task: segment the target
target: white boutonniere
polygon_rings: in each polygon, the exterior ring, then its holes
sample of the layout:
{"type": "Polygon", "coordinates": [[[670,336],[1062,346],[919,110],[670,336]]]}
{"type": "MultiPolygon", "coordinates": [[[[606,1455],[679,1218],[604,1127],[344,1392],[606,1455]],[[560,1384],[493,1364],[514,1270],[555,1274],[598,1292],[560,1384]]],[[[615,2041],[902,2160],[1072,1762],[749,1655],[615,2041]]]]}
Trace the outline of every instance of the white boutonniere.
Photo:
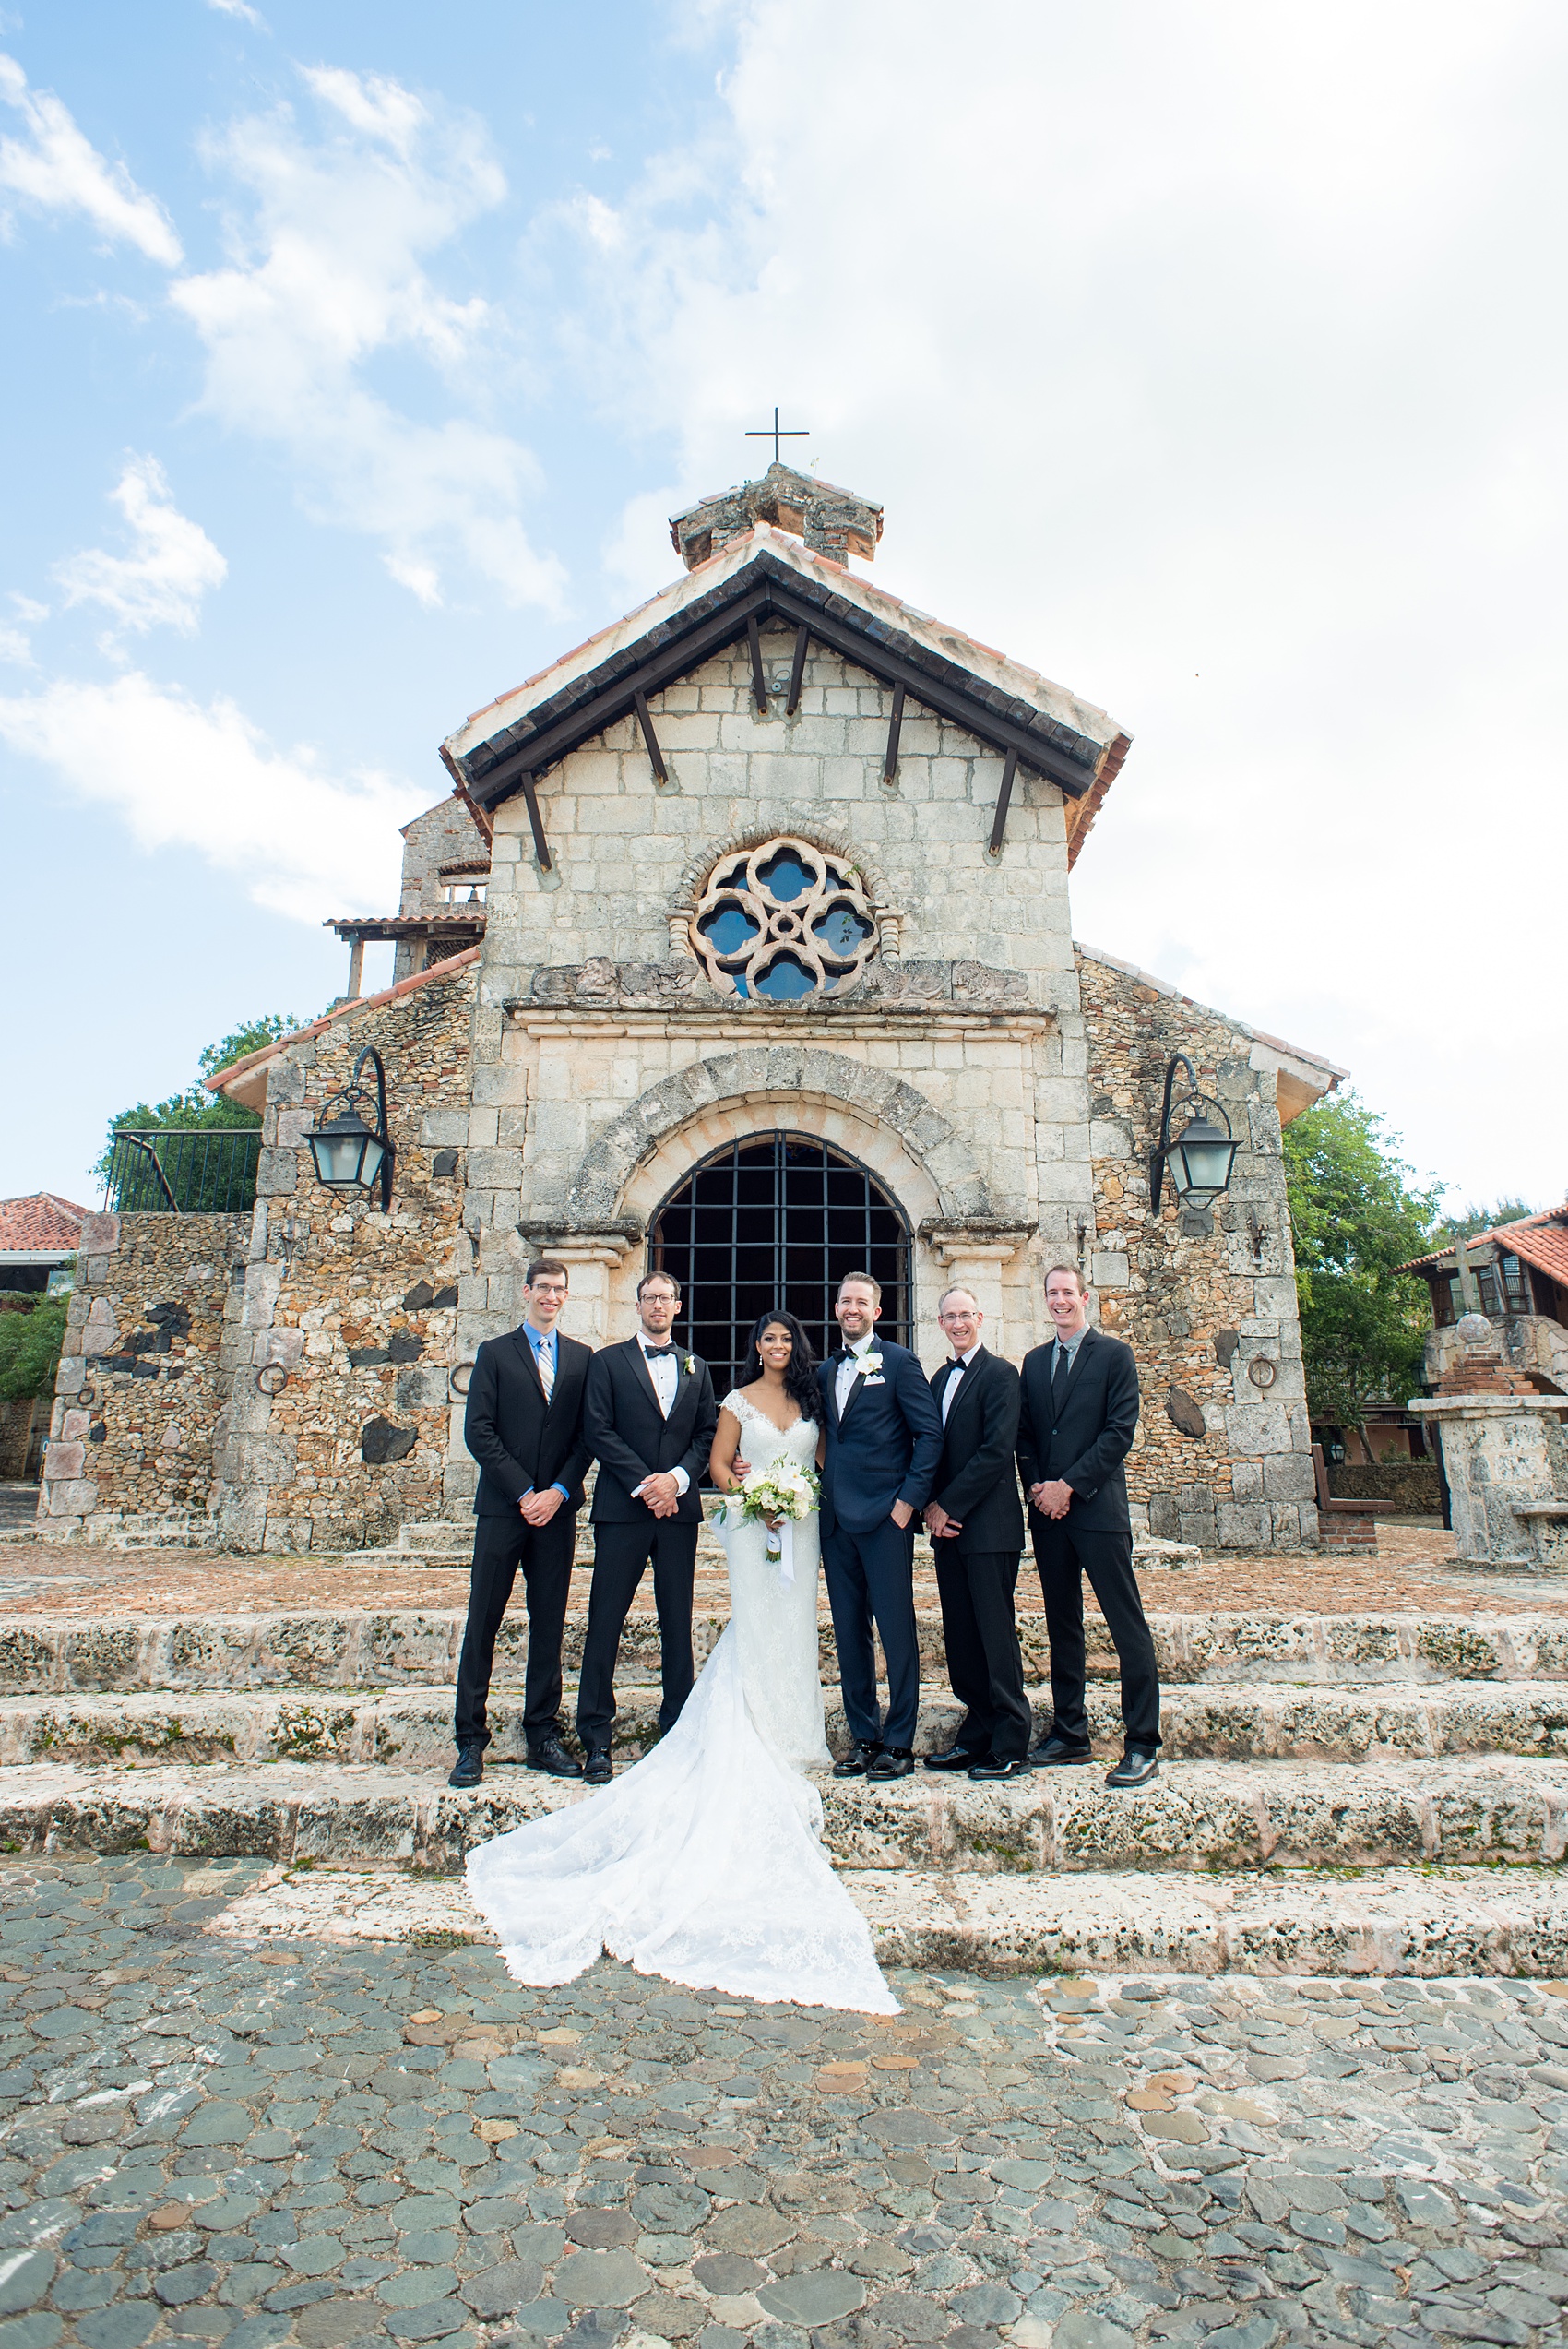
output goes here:
{"type": "Polygon", "coordinates": [[[684,1369],[687,1376],[695,1376],[695,1357],[688,1353],[684,1358],[684,1369]]]}
{"type": "Polygon", "coordinates": [[[861,1367],[863,1375],[868,1378],[880,1377],[883,1370],[883,1356],[879,1352],[872,1351],[861,1356],[861,1367]]]}

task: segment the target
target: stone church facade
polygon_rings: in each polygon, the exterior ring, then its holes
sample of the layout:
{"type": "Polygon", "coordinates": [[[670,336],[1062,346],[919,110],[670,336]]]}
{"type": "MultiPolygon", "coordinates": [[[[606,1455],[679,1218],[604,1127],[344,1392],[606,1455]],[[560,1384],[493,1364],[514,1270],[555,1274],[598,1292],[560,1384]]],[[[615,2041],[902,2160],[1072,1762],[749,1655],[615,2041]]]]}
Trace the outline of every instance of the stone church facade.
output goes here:
{"type": "Polygon", "coordinates": [[[1100,1320],[1137,1351],[1146,1404],[1129,1483],[1150,1532],[1226,1547],[1297,1549],[1318,1539],[1279,1129],[1343,1073],[1073,940],[1068,876],[1130,745],[1105,713],[873,586],[846,564],[875,551],[880,510],[779,467],[671,526],[687,570],[671,588],[457,728],[442,748],[454,793],[409,828],[399,914],[337,922],[352,952],[350,992],[319,1022],[214,1080],[266,1119],[255,1216],[97,1218],[87,1241],[42,1506],[59,1531],[102,1532],[125,1515],[194,1509],[242,1550],[375,1546],[410,1523],[466,1515],[474,1473],[461,1444],[461,1389],[477,1343],[520,1318],[523,1266],[544,1247],[572,1266],[571,1330],[597,1343],[630,1329],[636,1278],[652,1263],[677,1271],[688,1294],[683,1333],[726,1377],[752,1317],[780,1298],[823,1331],[838,1273],[868,1262],[886,1289],[885,1327],[936,1362],[938,1293],[961,1279],[986,1306],[988,1341],[1016,1359],[1046,1333],[1041,1275],[1057,1259],[1083,1265],[1100,1320]],[[302,1136],[366,1042],[386,1059],[398,1162],[391,1213],[315,1186],[302,1136]],[[1148,1163],[1168,1061],[1183,1051],[1241,1142],[1229,1191],[1201,1215],[1150,1204],[1148,1163]],[[362,939],[396,936],[397,982],[378,997],[356,995],[362,939]]]}

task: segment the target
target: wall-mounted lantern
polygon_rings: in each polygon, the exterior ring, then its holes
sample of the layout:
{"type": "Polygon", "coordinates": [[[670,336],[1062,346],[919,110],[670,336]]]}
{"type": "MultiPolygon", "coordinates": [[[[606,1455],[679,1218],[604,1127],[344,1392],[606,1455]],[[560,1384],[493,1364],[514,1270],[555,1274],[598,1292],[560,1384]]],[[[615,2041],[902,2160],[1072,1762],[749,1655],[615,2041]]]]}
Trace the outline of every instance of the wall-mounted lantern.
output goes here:
{"type": "Polygon", "coordinates": [[[314,1159],[317,1179],[331,1189],[380,1187],[382,1211],[390,1211],[395,1153],[387,1128],[385,1069],[378,1051],[369,1044],[358,1055],[349,1087],[327,1102],[326,1111],[338,1110],[304,1135],[314,1159]],[[374,1128],[367,1124],[361,1110],[371,1106],[369,1092],[359,1081],[367,1060],[373,1065],[376,1080],[375,1100],[376,1123],[374,1128]]]}
{"type": "Polygon", "coordinates": [[[1229,1122],[1221,1107],[1201,1093],[1194,1066],[1183,1053],[1173,1055],[1167,1069],[1158,1143],[1150,1159],[1151,1212],[1159,1212],[1165,1174],[1168,1170],[1180,1207],[1193,1212],[1207,1209],[1228,1187],[1239,1145],[1232,1138],[1229,1122]],[[1173,1085],[1179,1068],[1184,1071],[1190,1090],[1175,1106],[1191,1106],[1194,1114],[1175,1139],[1170,1135],[1173,1085]],[[1221,1121],[1217,1126],[1207,1114],[1221,1121]]]}

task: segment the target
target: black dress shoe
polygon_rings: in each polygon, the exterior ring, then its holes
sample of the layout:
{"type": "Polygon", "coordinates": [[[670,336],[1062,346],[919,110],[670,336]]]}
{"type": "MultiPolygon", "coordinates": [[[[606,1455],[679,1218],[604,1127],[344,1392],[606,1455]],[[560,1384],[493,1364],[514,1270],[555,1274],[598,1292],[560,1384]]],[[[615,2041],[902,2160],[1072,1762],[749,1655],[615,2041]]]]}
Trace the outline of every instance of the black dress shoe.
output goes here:
{"type": "Polygon", "coordinates": [[[558,1734],[542,1740],[528,1753],[527,1765],[529,1769],[562,1778],[578,1779],[584,1775],[582,1767],[566,1748],[558,1734]]]}
{"type": "Polygon", "coordinates": [[[611,1783],[613,1773],[611,1753],[608,1748],[589,1747],[587,1752],[585,1763],[581,1773],[587,1783],[593,1785],[602,1785],[611,1783]]]}
{"type": "Polygon", "coordinates": [[[1078,1746],[1051,1734],[1030,1749],[1028,1759],[1035,1768],[1091,1764],[1094,1759],[1091,1746],[1078,1746]]]}
{"type": "Polygon", "coordinates": [[[1105,1783],[1110,1787],[1123,1789],[1136,1788],[1147,1783],[1158,1774],[1159,1764],[1158,1752],[1154,1749],[1134,1747],[1129,1748],[1122,1759],[1108,1775],[1105,1783]]]}
{"type": "Polygon", "coordinates": [[[923,1762],[923,1768],[935,1771],[953,1771],[971,1769],[986,1758],[982,1749],[968,1749],[956,1745],[925,1756],[923,1762]]]}
{"type": "Polygon", "coordinates": [[[868,1774],[869,1765],[880,1756],[884,1749],[879,1742],[854,1739],[845,1756],[833,1766],[834,1778],[846,1779],[868,1774]]]}
{"type": "Polygon", "coordinates": [[[1031,1774],[1033,1765],[1026,1756],[1010,1759],[986,1759],[979,1761],[968,1771],[971,1781],[1000,1781],[1031,1774]]]}
{"type": "Polygon", "coordinates": [[[457,1764],[449,1774],[448,1786],[462,1789],[477,1787],[483,1779],[483,1746],[477,1741],[459,1747],[457,1764]]]}
{"type": "Polygon", "coordinates": [[[868,1766],[865,1772],[868,1782],[883,1782],[894,1780],[914,1773],[915,1761],[911,1749],[892,1746],[884,1746],[874,1759],[868,1766]]]}

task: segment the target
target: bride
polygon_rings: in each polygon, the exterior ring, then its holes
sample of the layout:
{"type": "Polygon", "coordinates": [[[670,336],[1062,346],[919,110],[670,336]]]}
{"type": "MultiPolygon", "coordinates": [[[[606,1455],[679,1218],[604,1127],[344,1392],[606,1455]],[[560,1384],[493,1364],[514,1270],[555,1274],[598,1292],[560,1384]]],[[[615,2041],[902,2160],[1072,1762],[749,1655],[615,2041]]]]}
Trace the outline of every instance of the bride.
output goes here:
{"type": "MultiPolygon", "coordinates": [[[[497,1930],[510,1974],[534,1985],[561,1984],[585,1970],[603,1949],[636,1968],[695,1988],[886,2015],[899,2010],[876,1965],[869,1929],[829,1865],[820,1842],[821,1798],[803,1770],[828,1763],[817,1654],[818,1523],[815,1512],[779,1531],[782,1556],[769,1556],[769,1526],[754,1519],[724,1525],[731,1615],[676,1723],[641,1760],[604,1788],[478,1848],[468,1860],[469,1885],[478,1909],[497,1930]]],[[[757,1322],[748,1353],[749,1382],[725,1395],[710,1457],[712,1480],[727,1495],[753,1471],[782,1459],[809,1469],[821,1448],[814,1355],[794,1316],[776,1309],[757,1322]]]]}

